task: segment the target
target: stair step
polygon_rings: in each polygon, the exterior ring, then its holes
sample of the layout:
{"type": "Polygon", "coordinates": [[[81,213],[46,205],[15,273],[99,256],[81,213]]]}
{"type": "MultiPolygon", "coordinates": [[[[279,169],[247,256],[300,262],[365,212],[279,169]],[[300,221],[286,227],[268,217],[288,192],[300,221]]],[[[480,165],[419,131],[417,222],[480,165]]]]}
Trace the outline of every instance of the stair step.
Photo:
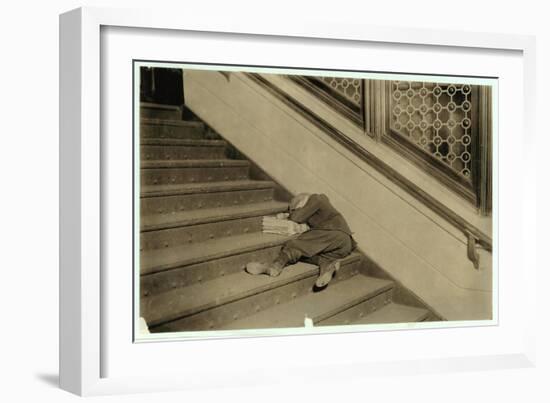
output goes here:
{"type": "Polygon", "coordinates": [[[162,250],[174,247],[184,248],[188,245],[196,244],[212,240],[217,240],[224,243],[223,239],[244,234],[261,232],[261,216],[254,216],[234,220],[218,221],[207,223],[153,231],[141,232],[141,247],[143,251],[160,249],[162,250]]]}
{"type": "Polygon", "coordinates": [[[386,294],[381,294],[372,298],[367,301],[363,302],[344,310],[329,318],[322,320],[317,324],[321,326],[342,325],[342,324],[347,325],[361,320],[367,316],[386,306],[391,303],[393,297],[393,293],[384,293],[386,294]]]}
{"type": "Polygon", "coordinates": [[[417,322],[425,319],[430,312],[425,309],[392,303],[390,298],[382,297],[372,299],[369,304],[359,304],[330,318],[319,323],[319,325],[359,324],[394,323],[417,322]]]}
{"type": "Polygon", "coordinates": [[[264,262],[273,261],[279,253],[282,242],[267,242],[263,241],[258,243],[257,248],[235,254],[229,250],[225,251],[230,255],[218,258],[219,259],[208,260],[185,266],[144,275],[140,276],[140,294],[142,298],[162,293],[163,292],[192,285],[192,284],[204,282],[238,272],[243,270],[246,264],[253,261],[260,261],[264,262]]]}
{"type": "Polygon", "coordinates": [[[147,118],[170,119],[178,120],[182,118],[182,113],[180,108],[176,106],[150,103],[140,103],[140,117],[147,118]]]}
{"type": "MultiPolygon", "coordinates": [[[[141,276],[140,281],[140,296],[145,297],[156,295],[168,291],[189,286],[198,283],[204,283],[214,279],[219,278],[242,271],[247,263],[254,261],[265,262],[273,261],[277,256],[281,248],[281,244],[271,245],[264,246],[260,244],[257,249],[235,254],[217,259],[197,263],[182,267],[141,276]]],[[[336,276],[335,281],[343,280],[359,273],[362,262],[362,257],[358,252],[354,252],[342,261],[341,268],[336,276]]]]}
{"type": "Polygon", "coordinates": [[[151,119],[141,118],[140,123],[140,136],[142,140],[146,138],[186,139],[202,139],[207,137],[206,125],[202,122],[177,120],[151,119]]]}
{"type": "Polygon", "coordinates": [[[231,322],[218,329],[222,330],[292,327],[303,327],[305,316],[311,318],[315,324],[337,314],[342,311],[376,296],[390,292],[393,286],[392,281],[361,275],[357,275],[348,279],[329,285],[325,290],[318,292],[310,292],[305,295],[285,303],[280,304],[254,314],[231,322]]]}
{"type": "Polygon", "coordinates": [[[186,139],[160,139],[142,139],[140,150],[141,160],[176,160],[189,159],[193,160],[200,159],[226,159],[226,142],[222,140],[186,139]]]}
{"type": "Polygon", "coordinates": [[[154,214],[166,214],[197,209],[202,209],[268,202],[273,200],[275,183],[271,181],[262,181],[243,180],[239,181],[231,181],[196,183],[167,185],[153,185],[141,187],[140,212],[142,217],[154,214]]]}
{"type": "Polygon", "coordinates": [[[195,212],[202,215],[196,217],[189,215],[187,221],[157,223],[153,226],[149,227],[149,231],[142,231],[140,237],[140,247],[141,251],[154,250],[164,250],[174,247],[185,248],[190,245],[215,240],[224,243],[223,239],[235,236],[258,233],[262,232],[262,216],[269,215],[286,210],[286,205],[278,203],[267,209],[253,209],[254,205],[249,205],[242,207],[238,210],[232,207],[228,208],[212,209],[205,213],[200,210],[195,212]],[[162,226],[169,227],[177,224],[177,227],[158,229],[162,226]]]}
{"type": "Polygon", "coordinates": [[[149,326],[154,326],[164,322],[171,321],[182,317],[191,315],[237,300],[308,277],[316,276],[318,270],[316,266],[304,263],[298,263],[287,268],[277,277],[272,277],[260,275],[251,275],[242,270],[238,272],[205,282],[174,290],[151,297],[142,299],[140,315],[145,318],[149,326]]]}
{"type": "MultiPolygon", "coordinates": [[[[244,266],[234,273],[205,282],[180,289],[176,289],[150,298],[143,298],[142,313],[152,326],[163,324],[160,328],[151,331],[180,331],[216,329],[227,324],[236,318],[254,314],[264,309],[268,309],[278,304],[298,298],[311,292],[313,285],[318,274],[318,266],[300,262],[284,269],[280,276],[274,278],[267,276],[252,276],[244,271],[244,266]]],[[[334,285],[358,273],[358,256],[351,256],[342,260],[342,269],[338,272],[345,275],[332,280],[334,285]]]]}
{"type": "Polygon", "coordinates": [[[154,250],[145,250],[141,252],[140,259],[141,275],[148,274],[190,265],[202,262],[206,262],[222,258],[256,250],[280,245],[292,237],[273,234],[255,233],[250,233],[246,234],[228,237],[222,240],[218,239],[185,246],[179,245],[172,247],[154,250]]]}
{"type": "Polygon", "coordinates": [[[174,160],[160,161],[156,160],[148,161],[142,161],[141,166],[141,186],[161,184],[176,184],[187,183],[228,181],[243,180],[248,179],[249,166],[249,162],[245,160],[216,159],[212,160],[174,160]]]}
{"type": "Polygon", "coordinates": [[[395,303],[391,303],[379,309],[350,323],[351,324],[375,324],[398,323],[411,323],[423,321],[428,317],[429,311],[423,308],[414,307],[395,303]]]}
{"type": "Polygon", "coordinates": [[[246,190],[251,190],[272,189],[276,184],[272,181],[242,180],[236,181],[207,182],[201,183],[176,184],[156,185],[141,186],[141,197],[156,197],[181,195],[224,192],[228,192],[246,190]]]}
{"type": "Polygon", "coordinates": [[[188,226],[232,220],[232,225],[239,225],[233,220],[252,217],[258,217],[260,225],[261,217],[265,215],[271,215],[288,210],[288,203],[283,202],[269,201],[271,202],[258,203],[216,208],[198,209],[165,214],[156,214],[141,217],[141,231],[149,231],[188,226]]]}
{"type": "Polygon", "coordinates": [[[429,311],[425,309],[392,303],[391,299],[386,296],[374,297],[369,303],[359,304],[319,323],[319,325],[359,324],[396,323],[417,322],[425,319],[429,315],[429,311]]]}

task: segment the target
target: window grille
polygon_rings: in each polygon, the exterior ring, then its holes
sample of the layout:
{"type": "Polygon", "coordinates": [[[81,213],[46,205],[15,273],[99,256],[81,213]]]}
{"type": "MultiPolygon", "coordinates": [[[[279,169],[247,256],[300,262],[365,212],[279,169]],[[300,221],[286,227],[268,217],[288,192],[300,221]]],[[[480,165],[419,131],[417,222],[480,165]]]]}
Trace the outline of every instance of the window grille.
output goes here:
{"type": "Polygon", "coordinates": [[[316,77],[316,79],[322,82],[326,85],[339,93],[343,96],[348,100],[358,106],[360,106],[362,102],[362,80],[360,79],[349,78],[333,77],[316,77]]]}
{"type": "Polygon", "coordinates": [[[339,77],[296,76],[289,76],[289,78],[319,98],[332,108],[362,128],[364,128],[364,122],[365,114],[363,110],[364,104],[364,80],[360,79],[339,77]]]}
{"type": "Polygon", "coordinates": [[[341,113],[360,126],[372,138],[387,145],[418,166],[477,207],[482,214],[488,214],[491,209],[491,135],[490,130],[491,100],[490,87],[466,84],[408,81],[375,80],[338,77],[322,77],[288,76],[293,80],[322,99],[336,111],[341,113]]]}
{"type": "Polygon", "coordinates": [[[429,83],[398,81],[391,81],[391,101],[390,128],[405,140],[410,142],[419,150],[435,158],[469,181],[471,181],[472,169],[472,91],[471,85],[429,83]]]}

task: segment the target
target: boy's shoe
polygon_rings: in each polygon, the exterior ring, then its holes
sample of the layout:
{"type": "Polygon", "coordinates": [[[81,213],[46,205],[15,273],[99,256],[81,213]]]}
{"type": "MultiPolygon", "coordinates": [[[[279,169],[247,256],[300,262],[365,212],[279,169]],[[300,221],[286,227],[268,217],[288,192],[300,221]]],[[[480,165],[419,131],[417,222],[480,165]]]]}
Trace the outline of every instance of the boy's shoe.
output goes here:
{"type": "Polygon", "coordinates": [[[257,262],[251,262],[247,264],[245,269],[249,274],[258,275],[262,274],[266,274],[272,277],[275,277],[280,275],[284,267],[284,266],[281,262],[277,260],[270,264],[257,262]]]}
{"type": "Polygon", "coordinates": [[[320,266],[320,271],[319,276],[315,282],[315,286],[317,289],[322,288],[327,286],[334,276],[336,272],[340,269],[340,262],[341,261],[337,260],[325,266],[320,266]]]}

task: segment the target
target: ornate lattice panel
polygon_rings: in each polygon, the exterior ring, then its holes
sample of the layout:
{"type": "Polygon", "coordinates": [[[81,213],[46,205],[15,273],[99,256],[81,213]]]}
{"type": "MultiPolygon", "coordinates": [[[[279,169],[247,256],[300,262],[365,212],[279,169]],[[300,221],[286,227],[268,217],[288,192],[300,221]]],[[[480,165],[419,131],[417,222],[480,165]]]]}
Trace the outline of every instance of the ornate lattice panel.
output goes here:
{"type": "Polygon", "coordinates": [[[360,107],[361,101],[361,86],[362,84],[360,79],[347,78],[331,77],[317,77],[317,79],[321,81],[331,88],[336,91],[342,95],[347,99],[356,105],[360,107]]]}
{"type": "Polygon", "coordinates": [[[472,86],[465,84],[447,84],[395,81],[391,81],[391,88],[390,127],[394,132],[410,141],[417,148],[443,162],[454,171],[465,178],[471,181],[472,167],[472,86]]]}

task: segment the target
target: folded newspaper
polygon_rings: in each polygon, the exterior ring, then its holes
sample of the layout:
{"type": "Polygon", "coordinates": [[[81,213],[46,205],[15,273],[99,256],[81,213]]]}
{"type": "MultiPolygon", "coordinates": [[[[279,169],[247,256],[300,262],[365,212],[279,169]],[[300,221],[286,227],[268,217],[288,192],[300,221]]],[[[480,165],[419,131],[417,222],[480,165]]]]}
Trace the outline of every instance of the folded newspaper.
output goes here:
{"type": "Polygon", "coordinates": [[[291,235],[300,234],[309,230],[309,226],[306,224],[299,224],[295,222],[288,219],[277,218],[276,216],[264,216],[262,220],[262,232],[267,233],[283,235],[291,235]]]}

